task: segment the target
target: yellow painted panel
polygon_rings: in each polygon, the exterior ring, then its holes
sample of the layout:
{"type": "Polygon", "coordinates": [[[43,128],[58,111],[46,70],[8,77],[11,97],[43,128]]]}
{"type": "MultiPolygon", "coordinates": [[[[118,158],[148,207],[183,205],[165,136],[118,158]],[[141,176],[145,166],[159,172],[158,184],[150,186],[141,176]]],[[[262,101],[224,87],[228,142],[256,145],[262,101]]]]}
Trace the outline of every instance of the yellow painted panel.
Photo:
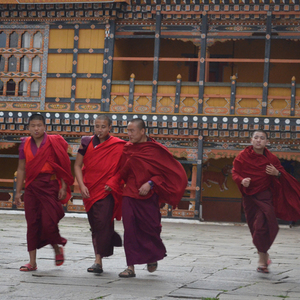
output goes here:
{"type": "Polygon", "coordinates": [[[271,101],[269,105],[274,109],[280,109],[289,108],[289,104],[287,99],[275,99],[271,101]]]}
{"type": "Polygon", "coordinates": [[[199,93],[199,87],[197,86],[182,86],[181,89],[181,94],[189,94],[198,95],[199,93]]]}
{"type": "Polygon", "coordinates": [[[244,98],[242,99],[237,101],[239,106],[242,108],[259,108],[260,106],[260,101],[256,99],[250,99],[244,98]]]}
{"type": "Polygon", "coordinates": [[[78,78],[76,81],[76,98],[96,99],[100,99],[101,97],[102,83],[102,79],[84,79],[78,78]]]}
{"type": "Polygon", "coordinates": [[[67,98],[71,97],[71,78],[47,78],[46,91],[46,97],[67,97],[67,98]]]}
{"type": "Polygon", "coordinates": [[[145,85],[135,85],[135,93],[152,93],[152,85],[147,86],[145,85]]]}
{"type": "Polygon", "coordinates": [[[195,98],[190,97],[186,97],[181,99],[183,104],[186,106],[190,106],[191,107],[195,105],[196,103],[197,105],[197,99],[195,98]]]}
{"type": "Polygon", "coordinates": [[[262,96],[263,88],[257,87],[237,87],[236,90],[236,94],[239,95],[255,95],[263,97],[262,96]]]}
{"type": "Polygon", "coordinates": [[[91,49],[89,48],[95,49],[104,48],[105,33],[105,29],[80,29],[79,32],[79,48],[84,49],[91,49]]]}
{"type": "Polygon", "coordinates": [[[151,99],[148,97],[150,96],[139,96],[137,100],[136,101],[138,104],[139,105],[151,106],[151,101],[150,103],[151,99]]]}
{"type": "Polygon", "coordinates": [[[113,87],[112,88],[111,92],[114,93],[118,92],[119,93],[129,93],[129,85],[120,85],[115,84],[111,86],[113,87]]]}
{"type": "Polygon", "coordinates": [[[119,105],[126,105],[128,100],[128,96],[112,96],[112,104],[114,101],[114,104],[119,105]]]}
{"type": "Polygon", "coordinates": [[[231,88],[230,86],[226,87],[220,86],[206,86],[204,89],[204,93],[205,95],[209,94],[218,95],[228,95],[230,98],[231,88]]]}
{"type": "Polygon", "coordinates": [[[161,93],[174,94],[175,97],[176,87],[177,86],[173,86],[161,85],[162,86],[158,86],[158,93],[161,93]]]}
{"type": "Polygon", "coordinates": [[[291,89],[289,88],[269,88],[268,93],[268,95],[273,96],[284,96],[291,97],[291,89]]]}
{"type": "Polygon", "coordinates": [[[225,107],[229,104],[227,99],[222,98],[210,98],[210,99],[206,101],[206,103],[208,106],[215,107],[225,107]]]}
{"type": "Polygon", "coordinates": [[[73,49],[74,47],[74,30],[72,29],[50,29],[49,38],[49,49],[58,48],[65,49],[73,49]]]}
{"type": "Polygon", "coordinates": [[[78,55],[78,59],[77,72],[80,73],[102,73],[103,69],[103,54],[80,54],[78,55]]]}
{"type": "Polygon", "coordinates": [[[163,106],[169,106],[174,104],[175,97],[158,97],[158,103],[159,103],[163,106]]]}
{"type": "Polygon", "coordinates": [[[48,68],[47,72],[50,73],[72,73],[72,68],[73,54],[49,54],[48,57],[48,68]]]}

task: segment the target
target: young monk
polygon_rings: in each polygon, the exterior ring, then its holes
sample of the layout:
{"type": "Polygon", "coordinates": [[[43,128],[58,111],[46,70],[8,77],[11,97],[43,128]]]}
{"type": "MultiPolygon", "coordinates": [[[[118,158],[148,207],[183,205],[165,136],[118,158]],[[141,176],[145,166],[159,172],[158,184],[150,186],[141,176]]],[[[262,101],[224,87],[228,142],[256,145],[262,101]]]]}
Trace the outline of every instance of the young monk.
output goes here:
{"type": "Polygon", "coordinates": [[[102,262],[102,258],[107,257],[112,255],[114,246],[122,246],[122,242],[120,237],[114,230],[113,214],[119,221],[121,218],[121,208],[120,204],[122,195],[121,185],[113,179],[117,173],[119,160],[126,142],[109,134],[111,129],[111,120],[105,115],[100,115],[95,119],[94,136],[86,136],[82,138],[74,166],[75,173],[87,213],[92,232],[92,239],[95,255],[95,261],[93,265],[87,269],[88,272],[99,273],[103,273],[102,262]]]}
{"type": "Polygon", "coordinates": [[[187,177],[184,169],[180,163],[174,159],[171,153],[162,145],[153,139],[146,136],[146,130],[144,120],[137,118],[132,120],[128,124],[128,130],[129,142],[125,145],[121,161],[120,175],[126,184],[123,192],[122,213],[124,228],[124,245],[127,263],[128,268],[119,274],[120,277],[127,278],[136,276],[134,266],[136,264],[147,264],[147,268],[149,272],[154,272],[157,268],[157,261],[163,259],[166,255],[166,249],[160,237],[161,229],[160,201],[176,206],[180,201],[187,185],[187,177]]]}
{"type": "Polygon", "coordinates": [[[243,150],[235,159],[233,163],[232,178],[237,184],[243,196],[243,204],[247,222],[255,245],[258,251],[259,257],[257,272],[269,273],[268,267],[270,263],[268,251],[274,241],[279,229],[276,217],[286,220],[300,219],[300,185],[296,179],[286,172],[280,163],[279,159],[266,148],[268,142],[267,135],[263,130],[258,130],[253,133],[251,141],[252,145],[243,150]]]}
{"type": "Polygon", "coordinates": [[[36,251],[46,245],[51,244],[55,252],[55,263],[58,267],[64,263],[64,257],[63,248],[57,245],[65,246],[67,240],[59,235],[58,222],[63,218],[64,214],[62,203],[66,203],[70,197],[70,190],[69,186],[73,184],[73,177],[71,172],[70,161],[67,151],[68,145],[66,141],[59,135],[47,135],[46,130],[45,120],[43,116],[39,114],[33,114],[29,119],[29,129],[31,137],[23,138],[19,150],[19,162],[17,172],[17,183],[15,199],[16,206],[21,204],[21,191],[25,179],[25,188],[24,197],[25,215],[27,223],[27,240],[30,262],[20,267],[20,271],[34,271],[37,269],[36,256],[36,251]]]}

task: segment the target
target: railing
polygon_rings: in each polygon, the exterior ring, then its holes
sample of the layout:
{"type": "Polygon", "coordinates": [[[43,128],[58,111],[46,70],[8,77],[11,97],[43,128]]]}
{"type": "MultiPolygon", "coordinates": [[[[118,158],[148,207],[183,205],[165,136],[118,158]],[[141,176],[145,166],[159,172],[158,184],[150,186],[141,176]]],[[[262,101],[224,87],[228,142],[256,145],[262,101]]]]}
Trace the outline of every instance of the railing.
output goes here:
{"type": "MultiPolygon", "coordinates": [[[[229,83],[205,83],[203,99],[199,99],[199,83],[183,82],[178,74],[176,82],[158,82],[158,89],[156,105],[155,109],[152,108],[152,82],[146,82],[136,81],[133,73],[128,81],[113,81],[112,86],[110,111],[122,113],[123,112],[143,113],[147,114],[151,113],[166,114],[198,114],[198,104],[203,104],[203,115],[243,115],[247,116],[254,115],[262,115],[263,107],[263,84],[249,83],[238,83],[236,77],[232,76],[229,83]]],[[[293,77],[290,84],[269,84],[267,102],[267,115],[280,117],[300,115],[300,86],[296,86],[296,79],[293,77]]]]}

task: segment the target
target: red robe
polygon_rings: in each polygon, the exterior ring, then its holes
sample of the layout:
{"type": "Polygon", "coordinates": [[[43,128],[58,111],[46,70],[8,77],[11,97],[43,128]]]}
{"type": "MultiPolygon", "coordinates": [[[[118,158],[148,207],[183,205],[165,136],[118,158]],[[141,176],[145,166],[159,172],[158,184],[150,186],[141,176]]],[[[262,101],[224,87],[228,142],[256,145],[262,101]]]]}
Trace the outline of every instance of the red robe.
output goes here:
{"type": "Polygon", "coordinates": [[[70,187],[73,183],[73,177],[71,172],[70,161],[67,151],[68,143],[60,136],[47,136],[45,144],[39,148],[35,156],[33,154],[30,147],[31,137],[25,141],[24,151],[26,162],[25,168],[26,174],[26,178],[24,198],[25,210],[25,215],[27,222],[27,239],[28,251],[38,249],[48,244],[52,245],[57,244],[65,245],[67,240],[60,236],[58,226],[58,222],[64,217],[64,212],[61,203],[58,199],[58,193],[61,183],[61,178],[66,182],[69,193],[63,202],[68,202],[70,195],[70,187]],[[57,180],[51,180],[51,174],[56,174],[57,180]]]}
{"type": "MultiPolygon", "coordinates": [[[[68,143],[59,135],[48,135],[45,145],[43,147],[39,148],[35,156],[29,154],[30,160],[26,159],[26,175],[25,188],[29,186],[43,170],[45,167],[45,165],[50,165],[54,172],[50,172],[56,174],[58,181],[61,187],[61,179],[63,179],[67,186],[67,195],[65,199],[61,200],[61,204],[67,203],[71,196],[71,192],[70,187],[74,181],[71,169],[70,159],[67,153],[68,143]]],[[[25,147],[27,148],[30,144],[30,140],[32,137],[26,138],[25,147]]]]}
{"type": "Polygon", "coordinates": [[[125,145],[121,162],[122,165],[120,173],[121,173],[121,178],[125,181],[126,185],[124,189],[123,196],[127,196],[136,199],[146,199],[151,197],[155,192],[159,197],[159,201],[167,203],[175,207],[180,201],[185,191],[187,184],[187,178],[185,170],[182,166],[173,156],[166,147],[152,139],[151,140],[143,143],[133,144],[129,142],[125,145]],[[146,196],[140,196],[138,189],[150,179],[154,184],[154,186],[146,196]]]}
{"type": "Polygon", "coordinates": [[[118,221],[121,219],[121,208],[122,190],[120,181],[116,180],[119,161],[122,154],[123,148],[126,142],[118,138],[111,136],[109,139],[98,145],[94,149],[92,139],[89,145],[83,159],[84,166],[82,170],[83,174],[83,180],[90,193],[90,197],[83,199],[87,213],[95,202],[106,197],[110,192],[105,191],[104,187],[107,185],[112,189],[112,194],[115,201],[114,215],[118,221]]]}
{"type": "Polygon", "coordinates": [[[268,150],[265,147],[264,155],[258,154],[254,151],[252,146],[249,146],[242,151],[236,158],[233,165],[232,176],[233,180],[237,183],[238,187],[243,195],[253,195],[266,190],[270,189],[272,193],[272,197],[276,215],[277,217],[288,221],[300,219],[300,183],[282,167],[278,158],[268,150]],[[274,176],[266,174],[266,166],[271,164],[282,173],[279,179],[274,176]],[[251,178],[250,186],[247,188],[241,185],[241,180],[247,177],[251,178]]]}

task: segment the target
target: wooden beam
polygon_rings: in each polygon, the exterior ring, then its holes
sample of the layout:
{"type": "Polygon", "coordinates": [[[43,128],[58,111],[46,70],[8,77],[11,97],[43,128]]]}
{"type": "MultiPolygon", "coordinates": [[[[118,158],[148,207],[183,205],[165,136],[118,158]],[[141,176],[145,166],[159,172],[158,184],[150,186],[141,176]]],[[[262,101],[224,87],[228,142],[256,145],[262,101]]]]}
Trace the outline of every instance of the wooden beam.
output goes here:
{"type": "Polygon", "coordinates": [[[202,18],[201,31],[201,39],[200,60],[200,65],[199,82],[199,86],[198,107],[198,114],[202,114],[203,112],[203,97],[204,93],[205,77],[206,54],[207,51],[206,46],[207,37],[208,25],[208,21],[207,14],[203,14],[202,18]]]}
{"type": "Polygon", "coordinates": [[[151,112],[155,112],[156,111],[157,97],[158,86],[159,70],[159,64],[160,44],[161,28],[161,24],[162,16],[160,12],[156,12],[156,25],[155,32],[154,53],[153,71],[152,92],[152,103],[151,112]]]}
{"type": "Polygon", "coordinates": [[[272,13],[268,11],[267,18],[266,30],[265,49],[265,59],[264,66],[263,83],[263,87],[262,108],[262,114],[265,115],[267,114],[268,96],[269,77],[270,67],[270,61],[271,41],[272,21],[272,13]]]}

